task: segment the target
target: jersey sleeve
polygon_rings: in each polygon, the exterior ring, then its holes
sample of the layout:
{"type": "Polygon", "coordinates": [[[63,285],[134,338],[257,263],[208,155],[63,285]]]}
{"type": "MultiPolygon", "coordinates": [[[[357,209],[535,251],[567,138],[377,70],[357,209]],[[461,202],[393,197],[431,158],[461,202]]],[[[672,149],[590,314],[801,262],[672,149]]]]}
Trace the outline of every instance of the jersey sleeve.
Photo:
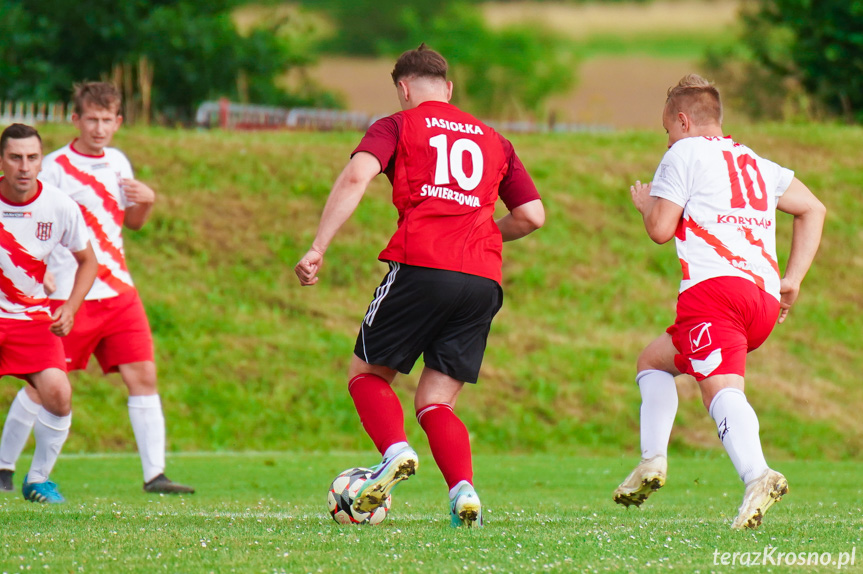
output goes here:
{"type": "Polygon", "coordinates": [[[794,171],[783,167],[769,160],[760,157],[760,164],[759,169],[762,171],[769,169],[775,171],[775,180],[777,183],[776,187],[773,191],[775,196],[778,197],[782,196],[788,188],[793,180],[794,176],[794,171]]]}
{"type": "Polygon", "coordinates": [[[73,200],[69,199],[69,201],[64,203],[64,229],[59,242],[63,246],[73,253],[81,251],[85,249],[89,241],[89,236],[88,229],[82,215],[81,211],[73,200]]]}
{"type": "Polygon", "coordinates": [[[351,152],[351,157],[360,152],[368,152],[377,158],[381,166],[381,173],[392,169],[396,150],[398,145],[401,128],[401,114],[395,114],[380,119],[371,125],[357,147],[351,152]]]}
{"type": "Polygon", "coordinates": [[[689,199],[689,192],[686,179],[685,161],[673,150],[668,150],[664,156],[653,177],[650,195],[670,201],[684,208],[689,199]]]}
{"type": "Polygon", "coordinates": [[[541,198],[532,179],[509,141],[498,133],[503,147],[508,167],[499,187],[499,196],[510,211],[524,204],[541,198]]]}

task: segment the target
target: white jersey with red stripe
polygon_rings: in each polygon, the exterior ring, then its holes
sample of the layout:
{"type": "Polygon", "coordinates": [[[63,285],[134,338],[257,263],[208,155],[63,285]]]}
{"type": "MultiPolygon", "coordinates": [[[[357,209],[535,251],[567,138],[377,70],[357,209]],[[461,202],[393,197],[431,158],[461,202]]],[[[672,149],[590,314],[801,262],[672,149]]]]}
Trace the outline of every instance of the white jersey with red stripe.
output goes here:
{"type": "Polygon", "coordinates": [[[678,141],[667,151],[655,174],[650,195],[668,200],[682,207],[684,211],[676,232],[676,245],[683,272],[680,292],[702,281],[716,277],[743,277],[779,300],[780,276],[776,253],[775,222],[777,200],[786,191],[794,176],[794,172],[755,154],[750,148],[735,142],[729,137],[689,137],[678,141]]]}
{"type": "MultiPolygon", "coordinates": [[[[114,148],[105,148],[101,156],[84,155],[76,150],[73,142],[45,156],[39,179],[58,187],[78,204],[90,233],[90,239],[98,261],[97,279],[86,297],[87,300],[110,298],[132,289],[134,285],[125,260],[122,233],[125,210],[129,205],[120,184],[121,179],[134,177],[131,164],[122,152],[114,148]]],[[[71,292],[77,265],[70,252],[59,248],[49,259],[49,270],[55,277],[57,288],[50,298],[60,300],[67,300],[71,292]]]]}
{"type": "Polygon", "coordinates": [[[86,226],[78,206],[61,191],[49,185],[39,182],[39,190],[34,198],[23,204],[11,203],[0,195],[0,300],[0,318],[27,320],[51,320],[50,308],[43,284],[49,256],[60,245],[70,254],[85,249],[89,240],[86,226]]]}

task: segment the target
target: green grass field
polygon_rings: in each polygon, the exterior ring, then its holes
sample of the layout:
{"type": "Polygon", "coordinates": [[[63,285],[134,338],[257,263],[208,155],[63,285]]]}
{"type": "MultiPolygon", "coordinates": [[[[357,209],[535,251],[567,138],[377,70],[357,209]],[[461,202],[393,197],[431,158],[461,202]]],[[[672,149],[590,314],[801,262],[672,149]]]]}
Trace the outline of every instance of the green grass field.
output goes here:
{"type": "MultiPolygon", "coordinates": [[[[742,496],[742,486],[726,457],[670,458],[669,483],[640,508],[626,509],[611,502],[610,494],[636,461],[632,458],[535,455],[475,457],[476,480],[486,511],[486,527],[461,531],[449,527],[445,485],[429,454],[422,455],[420,473],[395,489],[390,517],[380,526],[340,526],[330,519],[325,502],[328,483],[343,468],[376,463],[373,453],[335,453],[189,454],[169,458],[170,475],[196,484],[198,493],[180,498],[141,493],[138,460],[132,456],[62,456],[54,472],[68,503],[47,507],[24,501],[18,493],[3,493],[0,499],[3,526],[0,547],[0,572],[468,572],[722,572],[731,569],[719,562],[723,553],[763,552],[769,546],[774,553],[830,553],[837,562],[842,552],[855,552],[855,567],[847,564],[843,571],[861,571],[863,532],[859,462],[832,463],[783,461],[774,465],[788,476],[792,491],[769,512],[761,529],[739,533],[728,528],[742,496]]],[[[837,565],[786,567],[781,561],[772,571],[837,571],[837,565]]]]}

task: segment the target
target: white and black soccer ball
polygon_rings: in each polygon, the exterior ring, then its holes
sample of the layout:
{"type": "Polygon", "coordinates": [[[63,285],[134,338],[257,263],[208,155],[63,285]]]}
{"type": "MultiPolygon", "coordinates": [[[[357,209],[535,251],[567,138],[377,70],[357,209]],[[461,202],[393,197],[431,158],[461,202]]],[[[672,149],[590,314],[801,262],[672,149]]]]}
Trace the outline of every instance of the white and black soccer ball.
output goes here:
{"type": "Polygon", "coordinates": [[[369,524],[373,525],[382,523],[386,518],[391,505],[391,496],[387,496],[383,505],[371,512],[361,512],[353,509],[353,504],[358,492],[373,471],[367,468],[356,467],[341,472],[331,483],[327,496],[329,512],[335,521],[341,524],[369,524]]]}

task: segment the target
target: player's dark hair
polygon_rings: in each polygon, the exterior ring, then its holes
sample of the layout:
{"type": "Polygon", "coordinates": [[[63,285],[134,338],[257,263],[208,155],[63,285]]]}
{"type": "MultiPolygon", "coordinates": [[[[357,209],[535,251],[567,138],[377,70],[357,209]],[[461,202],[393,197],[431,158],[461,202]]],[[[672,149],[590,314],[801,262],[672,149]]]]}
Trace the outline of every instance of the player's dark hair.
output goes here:
{"type": "Polygon", "coordinates": [[[73,98],[74,112],[80,116],[84,111],[84,106],[88,104],[92,105],[96,107],[113,111],[119,115],[121,113],[122,97],[120,92],[114,84],[106,82],[84,82],[73,85],[73,98]]]}
{"type": "Polygon", "coordinates": [[[0,157],[5,153],[6,146],[9,139],[26,139],[32,137],[36,137],[40,144],[40,149],[42,146],[42,142],[41,137],[36,129],[31,126],[19,123],[15,123],[7,127],[0,136],[0,157]]]}
{"type": "Polygon", "coordinates": [[[689,74],[681,79],[677,85],[668,89],[666,104],[666,113],[674,115],[680,112],[687,114],[694,125],[702,125],[714,123],[722,124],[722,105],[718,89],[704,78],[695,74],[689,74]]]}
{"type": "Polygon", "coordinates": [[[406,51],[398,58],[391,75],[394,82],[397,86],[399,80],[409,77],[423,77],[447,79],[448,64],[441,54],[429,48],[423,42],[417,49],[406,51]]]}

